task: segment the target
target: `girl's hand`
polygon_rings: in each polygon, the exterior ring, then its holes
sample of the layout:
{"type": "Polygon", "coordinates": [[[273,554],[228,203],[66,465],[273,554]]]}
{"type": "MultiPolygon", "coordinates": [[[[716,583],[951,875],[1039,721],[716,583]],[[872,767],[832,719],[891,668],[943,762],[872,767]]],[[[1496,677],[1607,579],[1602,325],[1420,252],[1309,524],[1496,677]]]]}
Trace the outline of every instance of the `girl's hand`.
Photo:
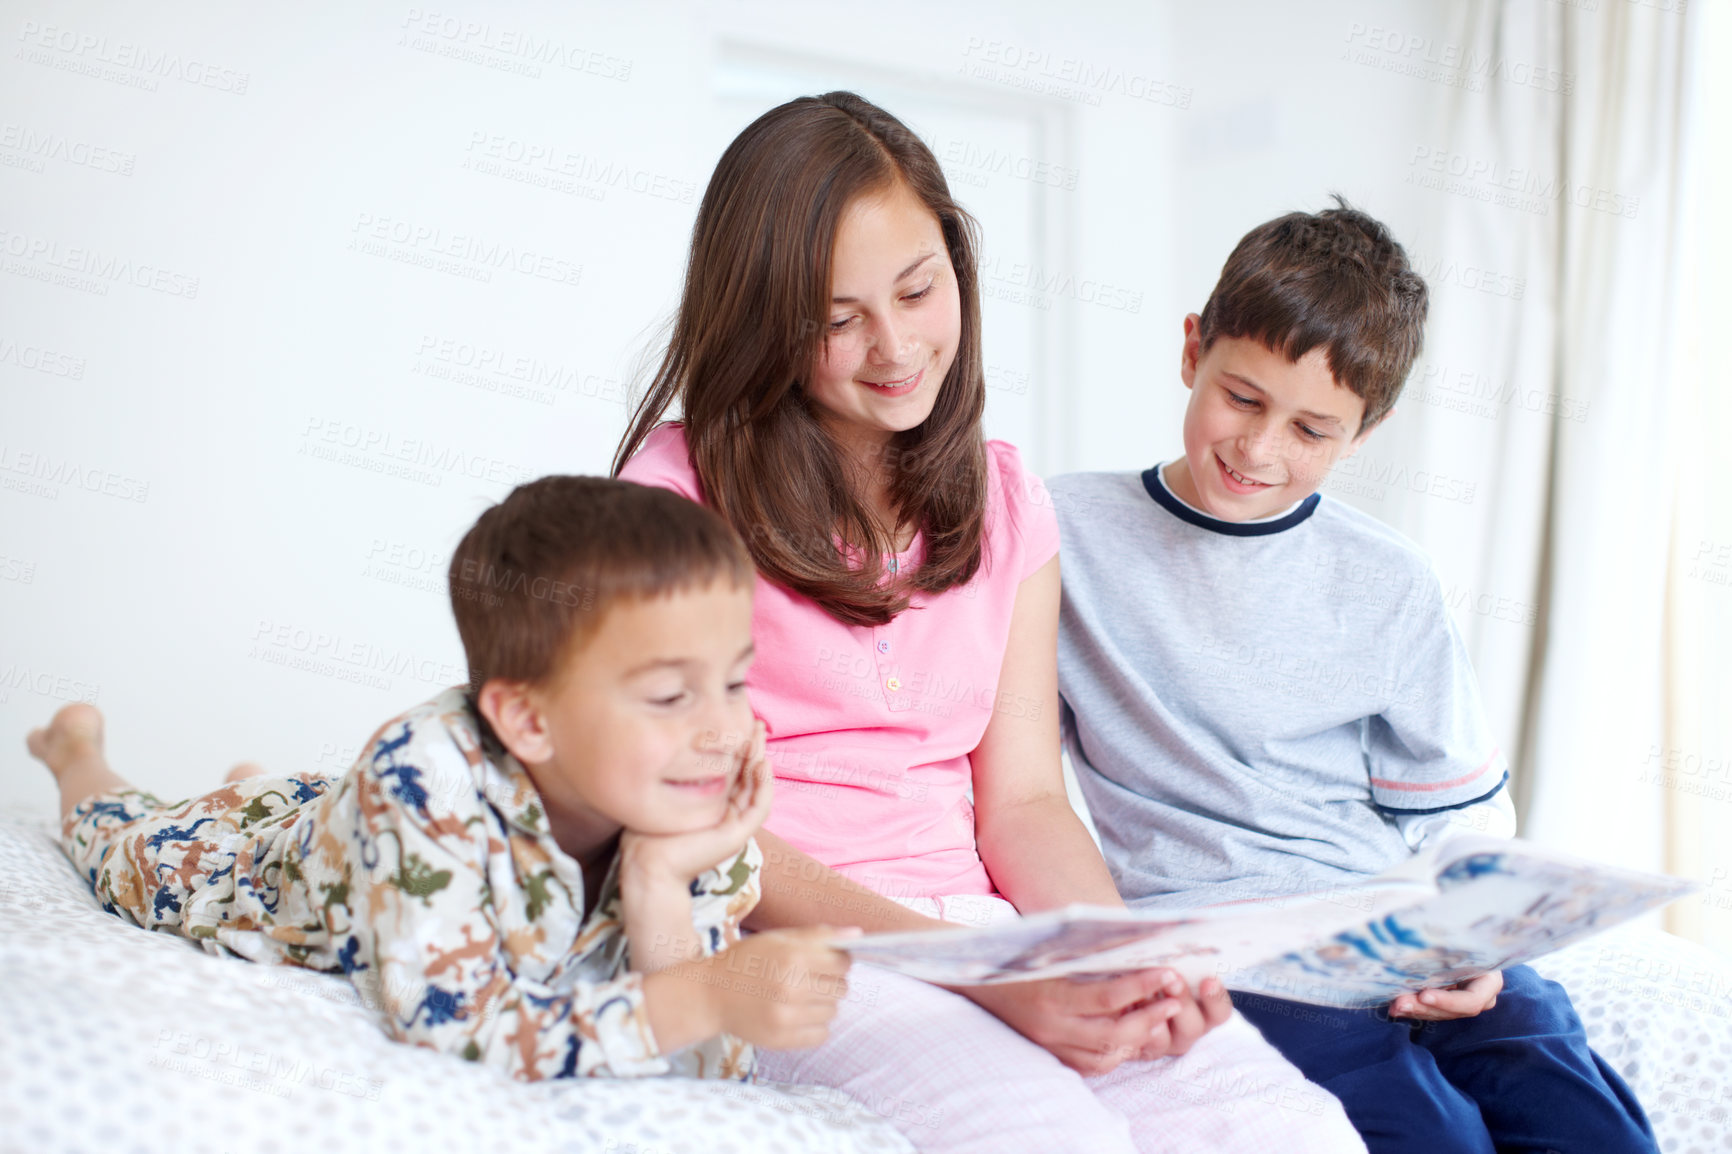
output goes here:
{"type": "Polygon", "coordinates": [[[620,835],[621,888],[675,883],[683,887],[704,871],[737,854],[770,813],[774,779],[765,754],[765,725],[755,718],[752,736],[743,748],[724,814],[713,827],[679,834],[645,834],[627,830],[620,835]]]}
{"type": "Polygon", "coordinates": [[[1389,1017],[1425,1021],[1444,1021],[1475,1016],[1493,1007],[1503,984],[1502,971],[1492,971],[1474,979],[1441,989],[1428,989],[1396,997],[1389,1006],[1389,1017]]]}
{"type": "Polygon", "coordinates": [[[1163,988],[1163,996],[1177,1003],[1179,1009],[1166,1024],[1165,1037],[1158,1029],[1136,1057],[1140,1060],[1154,1060],[1162,1057],[1183,1055],[1208,1031],[1222,1024],[1231,1016],[1233,1007],[1228,993],[1218,978],[1208,977],[1198,984],[1195,996],[1182,979],[1177,976],[1163,988]]]}
{"type": "Polygon", "coordinates": [[[1151,969],[1100,980],[1057,979],[956,989],[1085,1076],[1104,1074],[1126,1060],[1151,1058],[1186,1052],[1203,1033],[1226,1020],[1231,1013],[1230,1001],[1217,983],[1204,982],[1201,1001],[1191,998],[1182,979],[1168,969],[1151,969]]]}

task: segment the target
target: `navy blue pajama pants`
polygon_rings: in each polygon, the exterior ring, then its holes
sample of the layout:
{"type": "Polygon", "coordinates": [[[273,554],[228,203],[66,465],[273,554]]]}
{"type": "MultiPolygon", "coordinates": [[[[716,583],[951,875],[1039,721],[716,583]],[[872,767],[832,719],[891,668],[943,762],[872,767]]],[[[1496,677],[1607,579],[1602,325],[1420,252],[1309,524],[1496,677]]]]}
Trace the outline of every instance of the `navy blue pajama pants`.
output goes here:
{"type": "Polygon", "coordinates": [[[1233,1004],[1282,1054],[1312,1080],[1337,1096],[1373,1154],[1590,1154],[1658,1153],[1652,1130],[1639,1103],[1619,1075],[1589,1048],[1581,1023],[1562,987],[1523,965],[1504,970],[1504,987],[1491,1009],[1475,1017],[1433,1024],[1388,1018],[1386,1008],[1342,1010],[1235,992],[1233,1004]]]}

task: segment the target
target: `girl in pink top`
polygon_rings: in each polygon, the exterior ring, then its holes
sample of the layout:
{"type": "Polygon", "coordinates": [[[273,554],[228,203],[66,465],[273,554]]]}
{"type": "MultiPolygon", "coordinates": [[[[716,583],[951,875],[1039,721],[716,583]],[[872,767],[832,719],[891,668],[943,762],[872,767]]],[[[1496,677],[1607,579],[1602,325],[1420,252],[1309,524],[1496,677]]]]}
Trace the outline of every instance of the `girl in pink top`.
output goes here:
{"type": "MultiPolygon", "coordinates": [[[[1102,858],[1067,800],[1060,771],[1056,679],[1059,573],[1057,523],[1040,481],[1024,471],[1014,447],[981,438],[984,396],[973,220],[953,201],[931,150],[890,114],[847,92],[792,101],[759,117],[724,152],[699,208],[682,302],[665,357],[614,460],[617,477],[672,488],[719,511],[746,540],[758,569],[749,695],[766,728],[776,788],[772,817],[761,834],[763,895],[748,928],[840,923],[878,932],[994,919],[1075,902],[1121,905],[1102,858]],[[677,399],[683,422],[660,423],[677,399]]],[[[1168,971],[949,990],[859,965],[826,1044],[811,1051],[760,1053],[763,1076],[837,1087],[890,1116],[923,1151],[1355,1151],[1364,1147],[1334,1098],[1307,1082],[1237,1015],[1213,978],[1194,993],[1168,971]]]]}
{"type": "MultiPolygon", "coordinates": [[[[746,677],[754,712],[766,721],[769,756],[776,778],[776,801],[766,828],[795,848],[885,896],[941,899],[949,894],[997,895],[976,841],[976,816],[967,794],[974,775],[972,760],[996,712],[1032,727],[1051,720],[1047,701],[998,685],[1021,583],[1055,561],[1058,529],[1041,481],[1023,470],[1017,449],[1002,441],[987,442],[987,511],[982,570],[966,584],[939,594],[914,593],[907,610],[879,625],[850,625],[836,620],[807,598],[759,577],[755,595],[754,642],[759,655],[746,677]]],[[[704,499],[681,425],[658,427],[619,474],[624,479],[669,487],[701,503],[704,499]]],[[[908,550],[883,555],[887,572],[900,573],[921,563],[923,538],[917,531],[908,550]]]]}

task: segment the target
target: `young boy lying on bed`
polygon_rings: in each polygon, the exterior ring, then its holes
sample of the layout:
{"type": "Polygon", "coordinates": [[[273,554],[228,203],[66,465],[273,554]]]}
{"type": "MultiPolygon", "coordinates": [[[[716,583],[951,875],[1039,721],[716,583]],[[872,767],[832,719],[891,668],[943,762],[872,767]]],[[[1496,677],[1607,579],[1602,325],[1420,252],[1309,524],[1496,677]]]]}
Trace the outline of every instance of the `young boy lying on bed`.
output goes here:
{"type": "Polygon", "coordinates": [[[101,716],[89,705],[66,706],[27,745],[59,778],[65,849],[108,909],[150,929],[186,935],[216,953],[344,973],[382,1014],[392,1037],[499,1067],[522,1081],[575,1075],[749,1077],[753,1045],[798,1049],[824,1040],[848,964],[823,927],[740,936],[739,923],[758,898],[759,851],[751,836],[768,812],[772,780],[742,680],[751,656],[753,568],[744,546],[716,514],[667,490],[592,477],[548,477],[520,487],[482,515],[454,552],[449,588],[472,684],[450,689],[382,725],[346,776],[239,777],[203,796],[167,805],[116,776],[104,761],[101,716]]]}
{"type": "MultiPolygon", "coordinates": [[[[1058,669],[1067,742],[1119,890],[1134,908],[1164,908],[1328,889],[1376,875],[1456,825],[1513,835],[1504,768],[1434,570],[1417,547],[1373,519],[1316,493],[1332,465],[1353,454],[1392,407],[1422,342],[1427,288],[1382,224],[1344,205],[1315,215],[1294,213],[1252,229],[1232,252],[1202,313],[1186,317],[1180,377],[1189,391],[1180,457],[1139,474],[1078,474],[1051,481],[1064,565],[1058,669]]],[[[1309,1078],[1335,1093],[1373,1152],[1652,1151],[1655,1143],[1641,1108],[1617,1074],[1591,1051],[1564,989],[1520,965],[1452,988],[1421,991],[1376,1011],[1332,1009],[1235,992],[1234,1006],[1309,1078]]]]}

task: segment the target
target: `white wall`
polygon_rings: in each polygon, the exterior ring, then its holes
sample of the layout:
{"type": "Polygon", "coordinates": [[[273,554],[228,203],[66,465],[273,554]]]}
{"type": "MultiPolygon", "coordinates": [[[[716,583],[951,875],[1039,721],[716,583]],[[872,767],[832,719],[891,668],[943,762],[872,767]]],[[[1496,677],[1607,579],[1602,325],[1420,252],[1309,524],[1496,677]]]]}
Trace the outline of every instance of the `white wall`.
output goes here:
{"type": "MultiPolygon", "coordinates": [[[[1175,373],[1181,316],[1200,307],[1228,249],[1251,225],[1339,190],[1407,235],[1420,229],[1430,193],[1406,182],[1439,85],[1352,58],[1353,39],[1373,24],[1435,32],[1438,7],[1418,0],[1081,5],[884,3],[820,10],[809,4],[314,4],[246,11],[208,4],[146,10],[41,0],[7,5],[0,75],[0,765],[0,805],[47,810],[53,794],[21,738],[67,698],[90,696],[106,711],[116,767],[164,795],[195,793],[243,757],[279,770],[340,770],[379,721],[461,677],[461,654],[442,594],[443,557],[479,510],[517,480],[549,472],[602,472],[624,427],[626,382],[675,302],[695,204],[720,149],[750,119],[786,95],[848,85],[885,104],[933,142],[985,231],[991,433],[1018,441],[1040,471],[1140,468],[1176,451],[1183,394],[1175,373]],[[523,55],[528,39],[557,46],[557,60],[523,55]],[[531,272],[489,263],[504,248],[531,272]],[[513,371],[545,382],[514,394],[513,371]]],[[[1423,529],[1424,512],[1358,496],[1374,512],[1423,529]]]]}

